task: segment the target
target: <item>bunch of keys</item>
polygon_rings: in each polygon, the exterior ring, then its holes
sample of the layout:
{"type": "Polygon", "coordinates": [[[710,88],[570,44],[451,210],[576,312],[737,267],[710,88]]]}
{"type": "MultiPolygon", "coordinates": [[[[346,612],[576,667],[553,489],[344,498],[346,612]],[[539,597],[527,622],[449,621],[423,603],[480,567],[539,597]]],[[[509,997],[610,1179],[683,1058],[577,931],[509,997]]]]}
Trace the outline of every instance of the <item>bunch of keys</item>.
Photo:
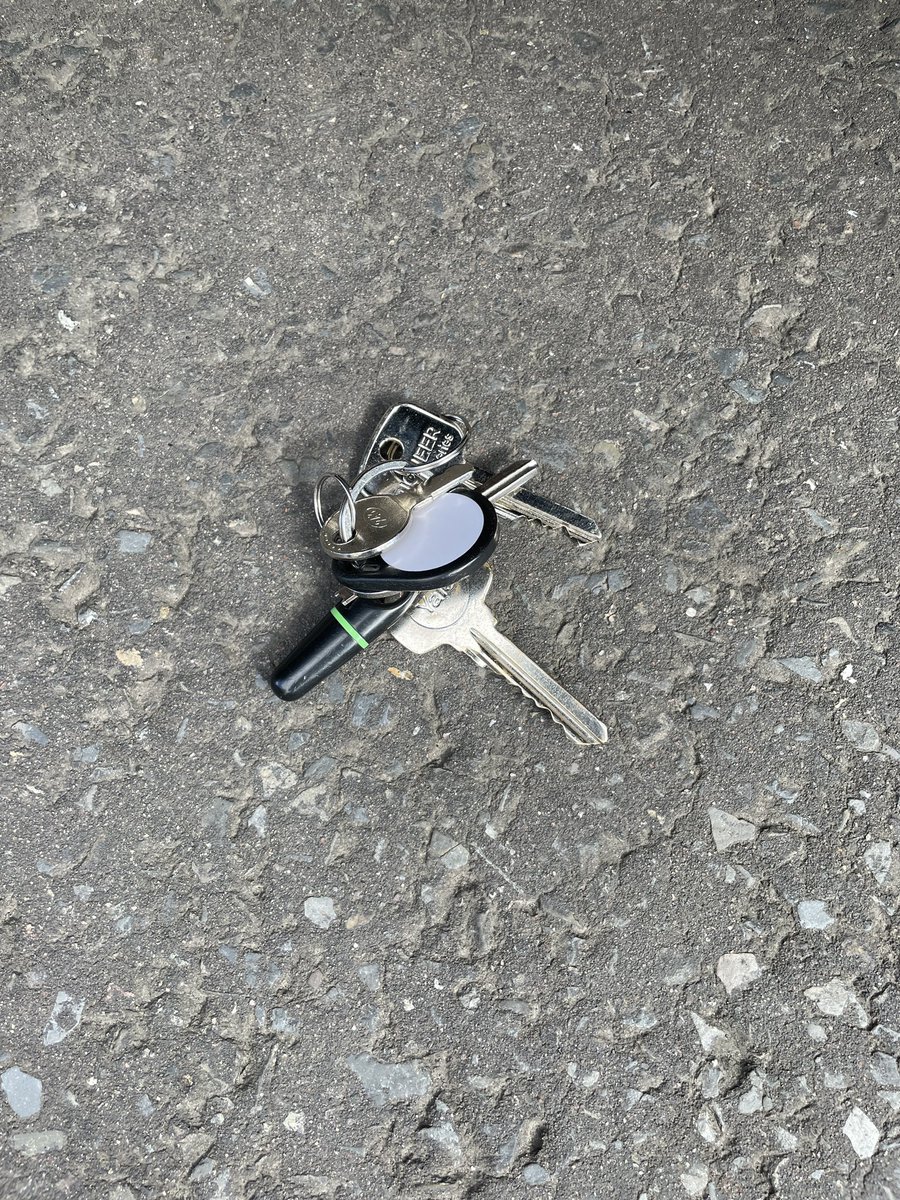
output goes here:
{"type": "Polygon", "coordinates": [[[382,634],[389,632],[400,644],[421,655],[441,645],[450,645],[511,681],[558,722],[572,740],[584,746],[607,742],[606,725],[498,631],[485,599],[493,577],[488,561],[497,544],[498,516],[512,521],[524,516],[585,542],[599,540],[600,533],[592,519],[523,489],[539,468],[533,460],[516,463],[493,476],[462,461],[469,428],[461,418],[441,416],[409,403],[391,407],[374,433],[353,484],[334,474],[323,476],[316,488],[315,507],[322,546],[331,559],[333,572],[343,597],[277,668],[272,678],[273,691],[283,700],[297,700],[382,634]],[[327,482],[337,481],[345,493],[340,507],[326,517],[322,500],[327,482]]]}

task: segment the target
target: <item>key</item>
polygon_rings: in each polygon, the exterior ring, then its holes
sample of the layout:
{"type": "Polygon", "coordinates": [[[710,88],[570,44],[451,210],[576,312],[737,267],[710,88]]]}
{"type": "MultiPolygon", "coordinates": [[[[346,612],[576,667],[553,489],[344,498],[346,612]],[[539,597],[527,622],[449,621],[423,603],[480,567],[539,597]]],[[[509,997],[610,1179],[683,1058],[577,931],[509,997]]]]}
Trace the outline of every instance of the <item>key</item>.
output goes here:
{"type": "Polygon", "coordinates": [[[368,557],[381,552],[398,539],[408,524],[410,512],[409,507],[401,502],[401,498],[386,494],[378,494],[355,501],[353,508],[353,531],[349,539],[342,540],[340,530],[340,511],[335,512],[326,522],[320,531],[320,545],[330,557],[350,560],[368,557]]]}
{"type": "MultiPolygon", "coordinates": [[[[389,410],[376,430],[363,458],[363,469],[397,458],[426,463],[444,454],[463,451],[469,430],[460,417],[443,417],[413,404],[400,404],[389,410]]],[[[587,544],[599,541],[602,535],[596,522],[584,514],[529,491],[521,490],[496,498],[498,515],[513,522],[524,516],[549,528],[562,530],[576,541],[587,544]]],[[[477,468],[471,486],[482,486],[490,475],[477,468]]]]}
{"type": "MultiPolygon", "coordinates": [[[[501,516],[514,521],[524,517],[551,529],[560,530],[579,543],[590,544],[601,540],[602,534],[596,522],[584,514],[525,489],[521,489],[509,493],[497,499],[496,503],[501,516]]],[[[489,479],[489,474],[476,467],[472,480],[472,486],[480,486],[489,479]]]]}
{"type": "Polygon", "coordinates": [[[390,630],[395,639],[414,653],[423,654],[440,645],[448,645],[466,654],[481,665],[488,666],[517,687],[539,707],[545,709],[573,741],[584,746],[607,743],[608,732],[603,722],[586,708],[499,631],[485,599],[492,581],[492,572],[486,567],[452,586],[429,593],[390,630]]]}

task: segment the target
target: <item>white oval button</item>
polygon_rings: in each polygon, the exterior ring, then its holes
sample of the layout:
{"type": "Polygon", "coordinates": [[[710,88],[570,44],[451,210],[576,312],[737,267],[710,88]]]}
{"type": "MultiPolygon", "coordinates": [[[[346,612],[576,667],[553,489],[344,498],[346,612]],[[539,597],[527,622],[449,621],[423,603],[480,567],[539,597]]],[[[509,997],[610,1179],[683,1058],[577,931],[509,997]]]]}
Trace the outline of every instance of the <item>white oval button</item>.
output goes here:
{"type": "Polygon", "coordinates": [[[472,498],[457,492],[450,492],[414,510],[406,528],[393,544],[382,552],[381,556],[387,564],[399,570],[414,572],[433,570],[446,565],[463,555],[476,541],[484,528],[484,516],[480,507],[472,498]]]}

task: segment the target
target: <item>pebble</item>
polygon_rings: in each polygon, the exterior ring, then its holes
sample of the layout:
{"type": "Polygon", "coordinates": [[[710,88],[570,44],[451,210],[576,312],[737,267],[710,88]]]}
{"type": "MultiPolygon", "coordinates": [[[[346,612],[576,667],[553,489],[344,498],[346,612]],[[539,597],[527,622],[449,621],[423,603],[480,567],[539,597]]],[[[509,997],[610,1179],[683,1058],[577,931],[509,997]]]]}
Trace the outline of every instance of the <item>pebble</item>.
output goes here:
{"type": "Polygon", "coordinates": [[[329,756],[322,756],[307,766],[303,772],[303,779],[308,782],[314,782],[323,779],[331,773],[336,764],[336,760],[329,756]]]}
{"type": "Polygon", "coordinates": [[[269,796],[280,790],[288,790],[297,784],[297,774],[286,766],[278,762],[273,761],[260,766],[258,771],[264,795],[269,796]]]}
{"type": "Polygon", "coordinates": [[[395,1064],[381,1062],[367,1052],[347,1057],[347,1064],[360,1081],[367,1095],[379,1109],[387,1105],[429,1095],[432,1089],[431,1077],[425,1068],[415,1061],[395,1064]]]}
{"type": "Polygon", "coordinates": [[[728,1034],[723,1030],[708,1023],[697,1013],[691,1011],[690,1015],[704,1051],[709,1054],[717,1053],[723,1049],[730,1040],[728,1034]]]}
{"type": "Polygon", "coordinates": [[[140,652],[135,648],[120,648],[115,651],[117,660],[123,665],[129,667],[138,668],[143,665],[143,658],[140,652]]]}
{"type": "MultiPolygon", "coordinates": [[[[700,1110],[694,1124],[699,1135],[710,1144],[717,1144],[723,1135],[722,1126],[711,1105],[706,1104],[700,1110]]],[[[638,1099],[642,1098],[642,1094],[638,1093],[638,1099]]]]}
{"type": "Polygon", "coordinates": [[[801,678],[813,683],[820,683],[823,678],[823,673],[812,658],[806,657],[784,657],[777,660],[784,667],[801,678]]]}
{"type": "Polygon", "coordinates": [[[66,992],[59,990],[50,1017],[43,1033],[43,1043],[48,1046],[59,1043],[72,1034],[80,1025],[85,1004],[85,998],[76,999],[66,992]]]}
{"type": "Polygon", "coordinates": [[[854,1105],[844,1124],[842,1130],[860,1159],[867,1159],[873,1157],[881,1138],[880,1131],[862,1109],[854,1105]]]}
{"type": "Polygon", "coordinates": [[[72,751],[70,755],[72,762],[91,765],[97,761],[100,753],[100,747],[96,744],[77,748],[72,751]]]}
{"type": "Polygon", "coordinates": [[[551,1178],[550,1173],[539,1164],[533,1163],[526,1166],[522,1173],[523,1182],[530,1186],[538,1186],[547,1183],[551,1178]]]}
{"type": "Polygon", "coordinates": [[[300,1111],[291,1111],[286,1116],[283,1122],[283,1127],[289,1131],[296,1134],[301,1137],[305,1137],[306,1130],[304,1113],[300,1111]]]}
{"type": "Polygon", "coordinates": [[[380,990],[382,986],[382,974],[380,966],[375,963],[369,963],[359,967],[357,972],[361,981],[370,992],[376,992],[380,990]]]}
{"type": "Polygon", "coordinates": [[[835,1017],[846,1016],[851,1023],[861,1029],[868,1028],[869,1018],[856,993],[844,980],[836,977],[821,986],[816,986],[805,990],[804,995],[815,1003],[818,1009],[826,1015],[835,1017]]]}
{"type": "Polygon", "coordinates": [[[326,930],[336,921],[337,917],[333,899],[325,896],[307,898],[304,903],[304,914],[309,921],[321,929],[326,930]]]}
{"type": "Polygon", "coordinates": [[[428,856],[433,859],[438,860],[445,869],[460,869],[466,866],[470,860],[470,854],[467,848],[448,835],[440,831],[435,831],[430,840],[428,850],[428,856]]]}
{"type": "Polygon", "coordinates": [[[64,1132],[57,1130],[46,1130],[14,1134],[10,1139],[12,1148],[27,1157],[33,1157],[45,1153],[63,1149],[67,1144],[68,1138],[64,1132]]]}
{"type": "Polygon", "coordinates": [[[262,838],[266,836],[267,830],[267,808],[263,805],[258,805],[248,819],[248,826],[255,829],[258,838],[262,838]]]}
{"type": "Polygon", "coordinates": [[[745,327],[757,337],[776,340],[783,328],[795,316],[795,311],[789,306],[773,303],[759,306],[745,321],[745,327]]]}
{"type": "Polygon", "coordinates": [[[21,735],[25,740],[42,747],[48,745],[49,740],[46,734],[36,726],[27,722],[18,722],[13,725],[13,729],[21,735]]]}
{"type": "Polygon", "coordinates": [[[354,729],[373,728],[386,728],[392,717],[392,709],[383,696],[374,694],[362,694],[355,700],[351,713],[351,724],[354,729]]]}
{"type": "Polygon", "coordinates": [[[64,265],[57,263],[47,263],[37,267],[30,273],[30,281],[34,287],[49,295],[60,293],[66,289],[71,281],[71,276],[64,265]]]}
{"type": "Polygon", "coordinates": [[[750,1085],[748,1089],[740,1098],[738,1102],[738,1111],[743,1115],[751,1115],[762,1110],[764,1106],[764,1087],[766,1080],[765,1075],[757,1071],[752,1071],[749,1078],[750,1085]]]}
{"type": "Polygon", "coordinates": [[[874,1052],[870,1066],[870,1073],[874,1081],[880,1086],[890,1088],[900,1088],[900,1072],[896,1058],[885,1053],[874,1052]]]}
{"type": "Polygon", "coordinates": [[[709,1172],[704,1164],[693,1164],[691,1168],[680,1175],[680,1182],[689,1196],[699,1198],[705,1196],[709,1181],[709,1172]]]}
{"type": "Polygon", "coordinates": [[[806,929],[824,930],[834,923],[834,918],[830,916],[824,902],[819,900],[804,900],[797,903],[797,915],[800,926],[806,929]]]}
{"type": "Polygon", "coordinates": [[[443,1122],[438,1125],[423,1129],[424,1135],[446,1153],[454,1158],[459,1158],[461,1154],[461,1149],[457,1132],[450,1122],[443,1122]]]}
{"type": "Polygon", "coordinates": [[[864,854],[864,863],[879,884],[885,884],[891,872],[893,857],[893,848],[890,842],[884,841],[876,841],[867,848],[864,854]]]}
{"type": "Polygon", "coordinates": [[[697,721],[712,720],[716,720],[721,718],[721,711],[717,707],[701,704],[703,703],[695,703],[690,706],[688,711],[691,720],[697,721]]]}
{"type": "Polygon", "coordinates": [[[729,388],[733,392],[749,403],[759,404],[766,398],[767,390],[758,388],[749,383],[746,379],[740,378],[734,378],[729,383],[729,388]]]}
{"type": "Polygon", "coordinates": [[[118,549],[120,554],[142,554],[147,550],[152,540],[151,533],[129,530],[123,530],[118,533],[118,549]]]}
{"type": "Polygon", "coordinates": [[[777,1126],[775,1129],[775,1139],[780,1148],[787,1151],[792,1151],[796,1149],[799,1143],[799,1139],[782,1126],[777,1126]]]}
{"type": "Polygon", "coordinates": [[[879,733],[871,724],[857,720],[845,719],[841,725],[842,731],[846,740],[858,750],[862,752],[877,752],[882,745],[879,733]]]}
{"type": "Polygon", "coordinates": [[[737,844],[748,843],[755,841],[759,831],[757,826],[751,822],[734,816],[728,812],[712,806],[708,811],[713,839],[717,850],[724,851],[737,844]]]}
{"type": "Polygon", "coordinates": [[[726,953],[719,958],[716,969],[716,974],[728,993],[741,989],[760,978],[762,971],[754,954],[750,953],[726,953]]]}
{"type": "Polygon", "coordinates": [[[827,533],[832,533],[834,529],[834,524],[815,509],[805,507],[801,507],[801,510],[808,519],[818,528],[827,533]]]}
{"type": "Polygon", "coordinates": [[[27,1120],[39,1115],[42,1107],[42,1084],[39,1079],[23,1071],[16,1065],[0,1074],[0,1085],[8,1103],[14,1112],[20,1119],[27,1120]]]}
{"type": "Polygon", "coordinates": [[[247,293],[257,299],[264,298],[272,294],[273,288],[266,271],[259,266],[243,279],[242,286],[247,293]]]}
{"type": "Polygon", "coordinates": [[[735,375],[747,361],[747,351],[742,348],[715,347],[709,351],[709,356],[715,364],[723,378],[728,379],[735,375]]]}

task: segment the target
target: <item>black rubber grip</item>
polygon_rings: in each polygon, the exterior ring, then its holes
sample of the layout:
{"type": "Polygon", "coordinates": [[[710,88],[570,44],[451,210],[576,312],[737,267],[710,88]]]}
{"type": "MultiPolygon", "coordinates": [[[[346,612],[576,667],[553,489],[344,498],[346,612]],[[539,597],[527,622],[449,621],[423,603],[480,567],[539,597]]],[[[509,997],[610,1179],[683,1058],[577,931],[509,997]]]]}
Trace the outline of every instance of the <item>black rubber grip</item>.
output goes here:
{"type": "Polygon", "coordinates": [[[389,602],[361,597],[354,597],[335,606],[314,628],[309,634],[277,667],[271,679],[272,689],[279,698],[286,701],[298,700],[367,646],[372,641],[397,623],[419,598],[415,592],[389,602]]]}

